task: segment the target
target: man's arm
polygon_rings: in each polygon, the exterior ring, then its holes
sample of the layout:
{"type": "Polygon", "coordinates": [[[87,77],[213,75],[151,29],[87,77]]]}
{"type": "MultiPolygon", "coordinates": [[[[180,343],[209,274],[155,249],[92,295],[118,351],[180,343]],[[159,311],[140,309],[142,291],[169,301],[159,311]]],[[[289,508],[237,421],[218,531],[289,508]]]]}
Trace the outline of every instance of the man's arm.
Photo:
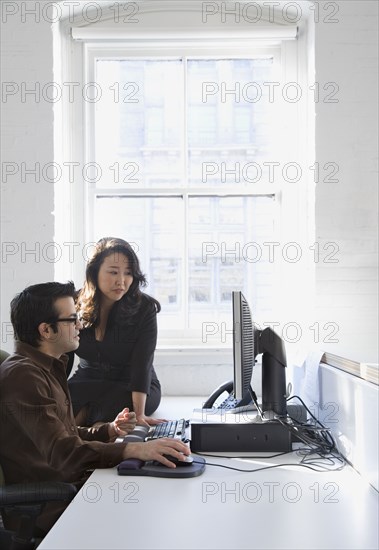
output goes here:
{"type": "Polygon", "coordinates": [[[124,436],[133,431],[136,425],[136,414],[125,407],[116,417],[112,422],[98,422],[92,427],[78,427],[78,431],[81,438],[88,441],[93,440],[107,442],[111,441],[112,442],[118,437],[124,436]]]}
{"type": "MultiPolygon", "coordinates": [[[[57,379],[48,372],[23,359],[2,378],[1,404],[2,418],[2,429],[9,448],[7,454],[17,456],[20,462],[31,456],[36,463],[41,463],[43,470],[54,472],[58,479],[64,481],[74,481],[81,478],[86,470],[114,466],[122,460],[125,444],[115,443],[109,444],[99,441],[83,441],[79,434],[71,409],[71,404],[64,390],[57,379]],[[18,446],[22,449],[19,453],[18,446]]],[[[108,431],[107,425],[103,430],[108,431]]]]}
{"type": "Polygon", "coordinates": [[[171,438],[139,443],[106,443],[98,441],[83,441],[79,435],[71,409],[71,404],[58,381],[49,377],[42,370],[27,362],[23,362],[14,369],[10,376],[2,379],[2,387],[0,407],[4,429],[1,438],[7,444],[0,454],[15,463],[12,472],[23,472],[27,460],[31,467],[26,477],[43,476],[71,482],[82,479],[86,471],[92,469],[113,467],[126,458],[139,458],[143,460],[157,460],[169,467],[175,466],[162,455],[170,455],[179,459],[190,452],[188,447],[180,441],[171,438]],[[32,468],[38,464],[37,469],[32,468]]]}

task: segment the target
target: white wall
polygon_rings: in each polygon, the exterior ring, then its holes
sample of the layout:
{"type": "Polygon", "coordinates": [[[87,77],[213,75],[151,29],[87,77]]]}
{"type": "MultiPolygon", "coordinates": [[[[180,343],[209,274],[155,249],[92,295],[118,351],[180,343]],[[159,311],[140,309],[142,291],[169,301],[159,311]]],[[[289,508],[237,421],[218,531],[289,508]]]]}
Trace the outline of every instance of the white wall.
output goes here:
{"type": "MultiPolygon", "coordinates": [[[[330,81],[339,85],[337,104],[320,101],[316,104],[316,160],[321,164],[320,181],[316,188],[316,227],[315,240],[320,243],[320,261],[315,263],[316,281],[316,321],[320,327],[320,345],[342,355],[366,361],[377,361],[377,317],[375,309],[377,302],[377,272],[376,189],[377,167],[375,163],[377,144],[376,124],[377,116],[377,94],[375,75],[377,63],[377,50],[375,43],[377,28],[377,1],[331,3],[339,6],[338,23],[323,22],[330,12],[320,1],[320,21],[314,25],[316,80],[319,84],[321,100],[330,89],[323,91],[322,86],[330,81]],[[321,181],[327,173],[321,170],[326,162],[335,162],[339,168],[339,183],[328,183],[321,181]],[[338,244],[337,263],[326,263],[329,248],[323,251],[322,246],[329,242],[338,244]],[[334,338],[339,342],[328,344],[328,337],[335,326],[339,328],[334,338]]],[[[52,35],[49,23],[43,16],[44,2],[27,2],[29,10],[35,3],[37,12],[22,15],[21,10],[2,18],[2,52],[3,82],[14,82],[18,92],[3,99],[2,192],[1,228],[2,247],[1,268],[1,347],[12,349],[8,311],[10,298],[28,284],[53,279],[55,251],[50,244],[54,238],[53,215],[54,207],[53,184],[45,179],[52,178],[52,172],[43,168],[53,161],[53,104],[29,94],[23,99],[21,91],[23,81],[29,89],[39,83],[42,90],[53,78],[52,35]],[[39,162],[40,183],[35,183],[35,174],[26,174],[22,183],[22,167],[33,168],[39,162]],[[5,167],[19,171],[13,176],[4,174],[5,167]]],[[[20,7],[22,3],[11,2],[13,6],[20,7]]]]}
{"type": "MultiPolygon", "coordinates": [[[[322,247],[326,243],[334,243],[324,252],[331,253],[338,245],[339,250],[332,259],[337,263],[329,263],[321,260],[316,265],[316,319],[322,328],[328,322],[338,326],[335,343],[326,343],[327,337],[334,325],[329,325],[324,333],[323,348],[343,356],[362,361],[378,362],[378,288],[377,284],[378,204],[378,136],[377,132],[378,104],[377,72],[378,68],[378,3],[374,1],[349,2],[342,1],[337,15],[338,23],[320,23],[315,25],[315,49],[316,79],[320,84],[320,91],[324,83],[333,82],[339,85],[338,103],[326,103],[321,101],[316,104],[316,159],[322,167],[326,162],[334,162],[339,166],[338,183],[319,183],[316,188],[316,239],[322,247]]],[[[333,90],[329,88],[324,94],[333,90]]]]}
{"type": "MultiPolygon", "coordinates": [[[[1,121],[2,141],[1,152],[2,162],[1,203],[1,347],[11,351],[14,344],[9,321],[9,300],[27,285],[54,279],[54,265],[49,260],[49,250],[45,245],[53,241],[54,231],[53,210],[54,206],[53,183],[44,180],[43,173],[46,166],[53,161],[53,105],[44,100],[37,88],[53,81],[52,25],[42,19],[40,14],[41,2],[36,13],[22,16],[20,11],[12,15],[5,12],[5,4],[9,4],[9,10],[19,8],[16,2],[2,3],[1,44],[2,88],[1,121]],[[33,94],[28,94],[25,90],[38,90],[33,94]],[[35,174],[25,172],[37,169],[35,174]]],[[[46,177],[51,180],[51,173],[46,177]]]]}
{"type": "Polygon", "coordinates": [[[379,389],[377,385],[348,374],[338,369],[322,364],[319,373],[320,392],[318,401],[313,408],[317,417],[324,425],[330,429],[339,449],[369,483],[379,490],[378,470],[379,451],[378,430],[378,417],[379,389]]]}

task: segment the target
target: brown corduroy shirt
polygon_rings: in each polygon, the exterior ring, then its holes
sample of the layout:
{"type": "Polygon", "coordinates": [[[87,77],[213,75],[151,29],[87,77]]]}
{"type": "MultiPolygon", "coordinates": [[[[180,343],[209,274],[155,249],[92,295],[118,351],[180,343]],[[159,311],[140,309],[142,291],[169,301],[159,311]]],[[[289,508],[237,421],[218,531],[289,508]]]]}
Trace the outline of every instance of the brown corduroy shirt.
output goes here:
{"type": "Polygon", "coordinates": [[[88,477],[88,470],[99,468],[113,467],[121,461],[125,443],[108,443],[108,423],[96,428],[78,428],[75,424],[66,377],[67,356],[62,356],[59,360],[47,355],[30,345],[18,342],[15,348],[15,353],[7,358],[0,366],[0,461],[7,484],[40,481],[62,481],[80,484],[88,477]]]}

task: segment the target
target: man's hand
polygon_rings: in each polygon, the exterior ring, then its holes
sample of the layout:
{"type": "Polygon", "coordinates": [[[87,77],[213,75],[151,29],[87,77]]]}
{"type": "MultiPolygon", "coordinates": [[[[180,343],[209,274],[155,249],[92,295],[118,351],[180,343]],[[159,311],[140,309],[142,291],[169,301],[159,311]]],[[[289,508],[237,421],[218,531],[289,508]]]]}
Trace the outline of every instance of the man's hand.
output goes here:
{"type": "Polygon", "coordinates": [[[172,438],[161,438],[145,442],[128,443],[125,448],[123,455],[123,459],[132,458],[137,458],[145,461],[154,460],[158,461],[164,465],[175,469],[175,464],[174,464],[162,455],[169,455],[175,457],[180,460],[183,460],[183,455],[190,455],[190,449],[186,444],[179,440],[172,438]]]}
{"type": "Polygon", "coordinates": [[[136,416],[134,412],[130,412],[128,408],[124,408],[116,417],[114,421],[109,424],[108,432],[110,439],[126,435],[131,432],[135,428],[136,424],[136,416]]]}

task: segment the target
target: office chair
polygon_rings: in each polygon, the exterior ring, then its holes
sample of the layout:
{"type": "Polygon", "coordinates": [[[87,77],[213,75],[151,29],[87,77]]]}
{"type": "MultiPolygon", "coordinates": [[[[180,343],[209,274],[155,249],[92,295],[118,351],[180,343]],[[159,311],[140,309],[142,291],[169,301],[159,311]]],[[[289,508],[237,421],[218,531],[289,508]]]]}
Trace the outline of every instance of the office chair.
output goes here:
{"type": "MultiPolygon", "coordinates": [[[[35,550],[42,539],[34,535],[36,531],[35,524],[38,517],[44,507],[48,502],[71,501],[75,495],[77,491],[76,487],[72,484],[60,482],[48,482],[13,484],[7,485],[5,483],[3,472],[0,464],[0,512],[2,520],[0,523],[0,548],[3,550],[35,550]],[[17,531],[10,530],[4,526],[10,518],[17,520],[18,526],[17,531]]],[[[0,364],[4,361],[9,354],[0,349],[0,364]]]]}
{"type": "Polygon", "coordinates": [[[10,355],[5,351],[1,349],[0,350],[0,364],[10,355]]]}

